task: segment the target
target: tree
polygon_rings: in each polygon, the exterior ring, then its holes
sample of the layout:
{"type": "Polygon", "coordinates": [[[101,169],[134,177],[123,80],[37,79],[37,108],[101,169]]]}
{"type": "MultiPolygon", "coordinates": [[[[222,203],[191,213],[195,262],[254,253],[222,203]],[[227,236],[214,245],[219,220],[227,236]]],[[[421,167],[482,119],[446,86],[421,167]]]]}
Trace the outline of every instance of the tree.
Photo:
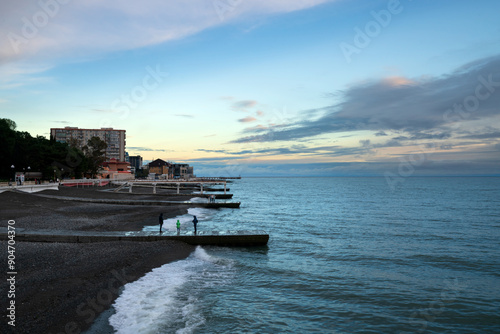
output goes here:
{"type": "Polygon", "coordinates": [[[9,119],[0,119],[0,179],[8,180],[13,178],[13,173],[24,170],[29,170],[33,172],[42,172],[44,179],[52,179],[54,175],[54,169],[58,170],[58,177],[62,176],[62,170],[64,170],[64,176],[74,176],[79,177],[88,170],[88,160],[80,150],[65,143],[57,142],[53,139],[49,140],[42,136],[33,137],[27,132],[16,131],[16,123],[9,119]],[[10,168],[13,164],[14,168],[10,168]]]}
{"type": "Polygon", "coordinates": [[[141,169],[137,169],[136,172],[136,178],[144,178],[148,177],[149,171],[148,169],[143,168],[141,169]]]}
{"type": "Polygon", "coordinates": [[[13,121],[12,120],[3,118],[4,119],[0,119],[0,121],[4,123],[10,130],[15,131],[17,127],[16,123],[13,121]]]}
{"type": "Polygon", "coordinates": [[[16,164],[14,153],[16,141],[15,123],[9,119],[2,118],[0,121],[0,178],[9,179],[13,178],[13,172],[11,166],[16,164]]]}
{"type": "Polygon", "coordinates": [[[69,138],[69,140],[67,142],[70,147],[75,148],[81,147],[81,141],[79,139],[75,138],[69,138]]]}
{"type": "Polygon", "coordinates": [[[106,159],[105,155],[105,151],[108,145],[98,137],[95,136],[88,140],[87,145],[84,146],[83,149],[84,154],[88,161],[88,170],[92,176],[92,179],[98,173],[100,169],[102,164],[106,159]]]}

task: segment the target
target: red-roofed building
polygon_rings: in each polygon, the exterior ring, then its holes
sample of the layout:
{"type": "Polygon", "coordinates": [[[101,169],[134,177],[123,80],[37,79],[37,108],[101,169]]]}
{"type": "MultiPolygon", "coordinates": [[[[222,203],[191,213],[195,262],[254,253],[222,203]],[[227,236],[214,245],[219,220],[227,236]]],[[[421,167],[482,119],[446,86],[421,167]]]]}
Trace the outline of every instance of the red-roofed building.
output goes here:
{"type": "Polygon", "coordinates": [[[100,174],[102,178],[107,178],[111,179],[120,180],[132,179],[135,177],[131,171],[130,163],[123,161],[119,161],[113,158],[107,161],[102,164],[103,168],[100,174]]]}

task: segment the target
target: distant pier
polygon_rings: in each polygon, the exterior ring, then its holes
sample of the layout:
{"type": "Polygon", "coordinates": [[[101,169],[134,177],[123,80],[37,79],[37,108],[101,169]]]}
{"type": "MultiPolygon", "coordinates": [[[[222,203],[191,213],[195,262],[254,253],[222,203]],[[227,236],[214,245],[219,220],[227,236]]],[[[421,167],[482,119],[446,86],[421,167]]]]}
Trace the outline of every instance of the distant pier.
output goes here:
{"type": "MultiPolygon", "coordinates": [[[[152,186],[153,190],[152,189],[153,194],[157,194],[157,188],[166,187],[170,187],[175,190],[178,195],[182,188],[191,188],[188,190],[193,190],[195,187],[200,189],[200,193],[203,194],[204,192],[204,187],[207,185],[223,185],[223,189],[219,190],[224,192],[225,195],[228,190],[226,180],[207,181],[198,181],[176,180],[131,180],[127,181],[113,181],[114,184],[118,184],[120,185],[117,189],[117,191],[123,188],[127,187],[132,194],[134,187],[141,186],[152,186]]],[[[217,191],[220,189],[209,188],[209,191],[217,191]]]]}
{"type": "MultiPolygon", "coordinates": [[[[204,194],[194,193],[158,193],[154,195],[157,196],[162,197],[187,197],[191,198],[196,197],[207,198],[207,199],[211,196],[215,196],[215,199],[231,199],[233,196],[233,194],[213,194],[213,195],[205,193],[204,194]]],[[[143,196],[148,194],[142,193],[132,193],[121,191],[115,192],[111,189],[107,189],[109,190],[102,190],[109,193],[123,194],[134,195],[143,196]]]]}
{"type": "Polygon", "coordinates": [[[241,179],[241,176],[237,176],[239,177],[199,177],[195,179],[203,181],[206,180],[228,180],[241,179]]]}
{"type": "Polygon", "coordinates": [[[186,205],[198,207],[213,208],[239,208],[241,203],[242,202],[202,202],[180,201],[171,201],[149,200],[141,200],[107,199],[85,198],[60,196],[40,194],[36,194],[35,196],[60,200],[92,203],[105,204],[132,205],[148,205],[152,206],[175,205],[186,205]]]}

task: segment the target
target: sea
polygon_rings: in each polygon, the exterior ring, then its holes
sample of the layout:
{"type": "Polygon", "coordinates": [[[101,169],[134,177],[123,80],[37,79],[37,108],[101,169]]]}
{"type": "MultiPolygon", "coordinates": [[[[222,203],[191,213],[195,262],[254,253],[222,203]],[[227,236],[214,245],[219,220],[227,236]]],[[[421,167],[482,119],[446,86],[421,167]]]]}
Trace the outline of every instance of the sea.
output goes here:
{"type": "MultiPolygon", "coordinates": [[[[198,216],[198,231],[224,231],[255,230],[264,231],[271,236],[267,247],[241,248],[199,246],[187,259],[167,264],[153,270],[138,280],[126,285],[110,310],[108,328],[117,333],[404,333],[500,333],[500,177],[408,177],[395,186],[383,177],[339,177],[291,178],[243,178],[228,184],[234,200],[242,202],[240,209],[216,209],[190,208],[188,214],[166,221],[164,228],[175,230],[175,220],[180,219],[182,231],[192,230],[192,215],[198,216]]],[[[157,226],[144,228],[157,230],[157,226]]]]}

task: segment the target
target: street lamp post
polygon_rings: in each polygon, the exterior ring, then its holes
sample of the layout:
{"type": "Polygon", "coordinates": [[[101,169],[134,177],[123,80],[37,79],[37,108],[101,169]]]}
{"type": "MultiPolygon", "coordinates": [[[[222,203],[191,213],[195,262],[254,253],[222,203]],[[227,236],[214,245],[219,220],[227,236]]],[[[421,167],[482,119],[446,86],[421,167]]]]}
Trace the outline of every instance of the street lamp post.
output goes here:
{"type": "Polygon", "coordinates": [[[53,180],[55,184],[56,178],[56,169],[54,169],[54,177],[53,180]]]}
{"type": "Polygon", "coordinates": [[[13,165],[11,165],[11,167],[13,175],[13,179],[12,179],[15,183],[15,166],[13,165]]]}

